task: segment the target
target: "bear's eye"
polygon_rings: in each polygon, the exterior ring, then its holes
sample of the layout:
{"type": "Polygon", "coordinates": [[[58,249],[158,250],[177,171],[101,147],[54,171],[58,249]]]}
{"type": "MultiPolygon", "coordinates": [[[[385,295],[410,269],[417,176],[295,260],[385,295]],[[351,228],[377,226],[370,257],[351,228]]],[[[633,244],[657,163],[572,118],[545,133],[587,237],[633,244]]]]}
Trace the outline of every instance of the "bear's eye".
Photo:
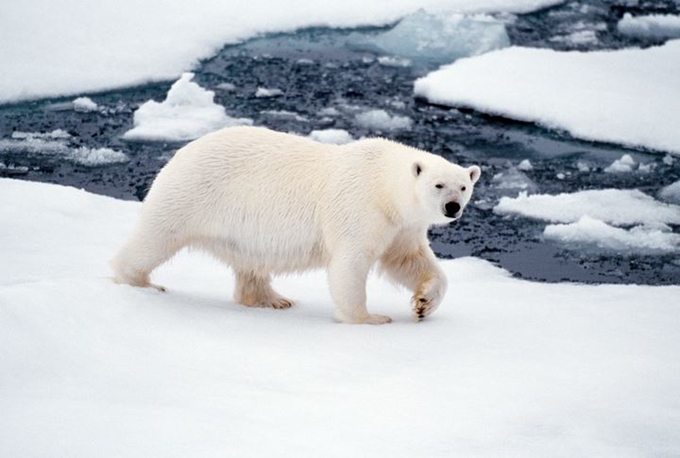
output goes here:
{"type": "Polygon", "coordinates": [[[437,184],[434,186],[438,189],[441,189],[445,186],[442,184],[437,184]]]}
{"type": "Polygon", "coordinates": [[[462,186],[461,189],[461,191],[464,191],[462,192],[466,191],[466,186],[462,186]]]}

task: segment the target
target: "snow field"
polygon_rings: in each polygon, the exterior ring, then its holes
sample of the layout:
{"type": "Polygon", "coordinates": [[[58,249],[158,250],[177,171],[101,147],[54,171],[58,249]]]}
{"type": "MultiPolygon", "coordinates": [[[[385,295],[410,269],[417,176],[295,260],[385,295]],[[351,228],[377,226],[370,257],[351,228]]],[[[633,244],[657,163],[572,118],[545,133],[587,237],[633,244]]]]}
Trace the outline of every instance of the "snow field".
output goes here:
{"type": "Polygon", "coordinates": [[[577,138],[621,144],[628,146],[680,154],[680,87],[677,83],[677,77],[680,73],[680,40],[672,40],[661,46],[645,49],[629,49],[616,51],[580,52],[559,52],[554,50],[513,47],[470,58],[461,59],[415,81],[414,93],[435,103],[453,106],[462,106],[523,121],[534,122],[550,128],[565,130],[577,138]]]}
{"type": "Polygon", "coordinates": [[[486,262],[470,257],[442,263],[452,286],[446,301],[430,319],[418,324],[409,321],[408,294],[372,277],[368,290],[371,310],[392,315],[396,322],[382,327],[341,325],[331,322],[332,308],[323,272],[279,278],[275,288],[299,301],[291,311],[247,309],[229,301],[233,283],[227,269],[201,254],[184,252],[158,272],[154,280],[170,288],[168,293],[111,284],[106,263],[133,225],[140,204],[92,195],[72,188],[1,179],[0,196],[6,204],[0,207],[0,240],[4,247],[0,269],[0,405],[0,456],[225,456],[373,456],[570,457],[579,455],[613,457],[672,456],[680,453],[680,440],[675,432],[680,416],[680,374],[674,361],[680,349],[678,300],[680,287],[590,286],[571,284],[540,284],[516,280],[486,262]]]}

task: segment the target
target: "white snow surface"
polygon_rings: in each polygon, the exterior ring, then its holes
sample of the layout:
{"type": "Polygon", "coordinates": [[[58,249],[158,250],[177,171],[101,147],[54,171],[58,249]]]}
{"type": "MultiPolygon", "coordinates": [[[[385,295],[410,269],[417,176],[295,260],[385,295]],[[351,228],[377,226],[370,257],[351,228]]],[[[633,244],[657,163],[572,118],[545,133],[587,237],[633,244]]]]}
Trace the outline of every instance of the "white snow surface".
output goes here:
{"type": "Polygon", "coordinates": [[[150,100],[141,105],[134,113],[133,117],[134,127],[123,134],[123,138],[127,140],[156,141],[184,141],[194,139],[224,127],[243,125],[252,125],[252,120],[245,118],[232,118],[227,115],[224,107],[214,102],[214,92],[205,89],[192,81],[194,73],[185,73],[171,86],[164,101],[160,102],[150,100]]]}
{"type": "Polygon", "coordinates": [[[208,257],[184,252],[158,272],[154,280],[168,287],[167,293],[112,284],[106,263],[131,229],[140,206],[61,186],[0,179],[0,244],[0,348],[0,456],[139,457],[375,456],[558,457],[588,456],[619,457],[677,456],[680,452],[677,425],[680,421],[680,371],[676,368],[680,345],[680,287],[549,284],[522,281],[480,259],[466,258],[441,262],[452,287],[440,309],[423,323],[410,322],[407,294],[374,277],[367,288],[371,310],[392,315],[396,322],[381,327],[333,324],[332,307],[323,271],[277,279],[276,287],[299,302],[287,311],[246,308],[229,300],[233,284],[229,271],[208,257]]]}
{"type": "Polygon", "coordinates": [[[4,75],[0,80],[0,103],[24,99],[96,91],[138,84],[155,80],[172,80],[194,67],[200,60],[211,56],[223,45],[238,42],[268,32],[283,32],[313,26],[348,27],[389,24],[421,8],[434,12],[441,11],[465,13],[492,12],[526,12],[557,4],[564,0],[393,0],[387,4],[377,1],[349,0],[341,2],[330,0],[306,1],[251,0],[236,7],[233,3],[214,0],[197,0],[190,2],[176,2],[164,0],[100,2],[90,2],[82,0],[28,0],[20,2],[4,2],[0,17],[0,66],[4,75]]]}
{"type": "Polygon", "coordinates": [[[390,115],[387,111],[380,109],[373,109],[356,115],[355,120],[358,125],[367,129],[381,131],[386,131],[403,129],[407,129],[411,127],[412,121],[409,117],[396,115],[390,115]]]}
{"type": "Polygon", "coordinates": [[[461,59],[417,80],[414,87],[415,94],[435,103],[453,106],[462,106],[519,120],[538,123],[547,127],[565,130],[576,137],[588,140],[608,142],[680,154],[680,86],[677,82],[680,74],[680,40],[672,40],[661,46],[644,49],[629,49],[616,51],[580,52],[562,52],[546,49],[512,47],[470,58],[461,59]]]}
{"type": "Polygon", "coordinates": [[[634,253],[657,254],[671,253],[680,250],[680,234],[676,234],[669,231],[643,225],[636,226],[628,230],[611,226],[599,220],[584,215],[576,223],[549,225],[544,229],[544,238],[554,240],[568,244],[574,244],[609,251],[613,251],[621,253],[634,253]]]}
{"type": "Polygon", "coordinates": [[[660,202],[638,190],[602,189],[604,190],[589,190],[555,195],[541,194],[530,195],[523,193],[516,197],[502,197],[493,211],[499,214],[513,214],[558,223],[574,223],[584,216],[588,216],[617,226],[641,224],[680,224],[680,206],[660,202]]]}
{"type": "Polygon", "coordinates": [[[667,38],[680,38],[680,16],[676,15],[663,15],[659,14],[655,15],[646,15],[633,17],[630,13],[626,13],[618,23],[617,28],[620,33],[630,36],[639,37],[648,37],[660,39],[667,38]]]}

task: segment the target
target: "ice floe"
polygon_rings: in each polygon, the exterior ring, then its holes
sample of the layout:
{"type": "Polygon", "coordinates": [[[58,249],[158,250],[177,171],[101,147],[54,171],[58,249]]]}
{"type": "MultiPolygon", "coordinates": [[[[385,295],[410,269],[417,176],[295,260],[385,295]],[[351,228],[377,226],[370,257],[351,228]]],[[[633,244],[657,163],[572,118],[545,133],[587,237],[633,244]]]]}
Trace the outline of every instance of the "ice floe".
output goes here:
{"type": "Polygon", "coordinates": [[[49,132],[26,132],[14,131],[10,139],[0,139],[0,155],[3,151],[14,152],[21,152],[32,154],[49,155],[62,158],[70,162],[88,166],[95,166],[129,161],[128,156],[121,152],[108,148],[92,148],[85,146],[75,146],[69,133],[59,129],[49,132]]]}
{"type": "Polygon", "coordinates": [[[370,310],[391,315],[395,323],[379,329],[335,324],[331,319],[333,307],[324,272],[287,275],[276,279],[274,288],[299,301],[290,311],[245,308],[229,299],[234,286],[232,273],[220,263],[195,251],[185,251],[154,273],[154,281],[168,287],[168,293],[113,284],[107,261],[130,232],[140,209],[139,203],[111,199],[64,186],[0,179],[0,236],[3,243],[0,266],[0,368],[2,392],[0,399],[0,455],[10,457],[178,457],[187,455],[253,457],[285,455],[300,458],[369,456],[377,458],[422,456],[499,457],[585,456],[618,457],[667,456],[680,448],[678,429],[680,378],[676,360],[680,348],[678,286],[547,284],[520,280],[482,260],[468,257],[438,262],[451,287],[437,313],[421,324],[410,323],[409,293],[371,275],[368,286],[370,310]]]}
{"type": "Polygon", "coordinates": [[[512,47],[475,57],[459,60],[416,81],[414,90],[416,95],[438,104],[468,107],[518,120],[534,122],[550,128],[565,130],[574,136],[582,139],[615,143],[680,154],[680,85],[677,80],[680,73],[680,40],[672,40],[661,46],[644,49],[629,49],[616,51],[580,52],[562,52],[546,49],[512,47]]]}
{"type": "Polygon", "coordinates": [[[549,225],[544,229],[543,235],[547,239],[581,247],[621,253],[652,254],[659,254],[677,252],[680,248],[680,235],[669,231],[643,225],[639,225],[629,229],[614,227],[602,221],[584,215],[576,223],[549,225]]]}
{"type": "Polygon", "coordinates": [[[647,15],[634,17],[630,13],[626,13],[617,25],[617,30],[621,33],[629,36],[660,39],[669,38],[680,38],[680,16],[667,14],[647,15]]]}
{"type": "Polygon", "coordinates": [[[214,102],[214,92],[205,89],[192,81],[194,73],[185,73],[170,88],[164,101],[160,102],[150,100],[141,105],[134,113],[134,127],[126,132],[122,137],[128,140],[155,141],[182,141],[191,140],[223,127],[241,125],[252,125],[252,120],[245,118],[232,118],[227,115],[224,107],[214,102]]]}
{"type": "Polygon", "coordinates": [[[422,64],[446,63],[462,57],[472,56],[508,46],[510,42],[503,22],[486,15],[442,14],[430,14],[422,9],[405,17],[393,28],[379,35],[353,44],[375,51],[401,57],[401,59],[382,57],[377,60],[383,65],[402,66],[410,65],[411,61],[422,64]]]}
{"type": "Polygon", "coordinates": [[[3,75],[0,79],[0,103],[30,98],[91,92],[161,80],[173,80],[205,58],[210,57],[225,44],[235,43],[270,32],[288,32],[307,27],[352,27],[388,25],[420,9],[463,13],[492,12],[524,13],[561,3],[564,0],[396,0],[386,3],[367,3],[363,0],[295,2],[283,6],[278,0],[254,0],[237,5],[211,0],[196,0],[192,2],[139,1],[121,0],[114,2],[83,2],[76,5],[62,1],[50,2],[47,9],[44,0],[27,0],[19,2],[5,2],[0,19],[0,65],[3,75]]]}
{"type": "Polygon", "coordinates": [[[589,216],[614,225],[657,224],[680,224],[680,206],[660,202],[638,190],[602,189],[604,190],[588,190],[555,195],[539,194],[530,195],[523,193],[514,198],[508,197],[501,198],[494,211],[499,214],[513,214],[558,223],[574,223],[584,216],[589,216]]]}

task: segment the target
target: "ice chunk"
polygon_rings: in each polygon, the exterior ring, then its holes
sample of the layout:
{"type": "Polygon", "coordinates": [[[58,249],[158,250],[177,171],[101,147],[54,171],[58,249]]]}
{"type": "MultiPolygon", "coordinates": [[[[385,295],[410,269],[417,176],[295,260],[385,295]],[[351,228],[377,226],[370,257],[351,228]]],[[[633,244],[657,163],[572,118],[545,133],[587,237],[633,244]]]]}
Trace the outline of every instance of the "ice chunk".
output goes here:
{"type": "Polygon", "coordinates": [[[289,120],[292,120],[300,122],[308,122],[309,119],[297,113],[285,110],[264,110],[260,114],[270,117],[289,120]]]}
{"type": "Polygon", "coordinates": [[[98,110],[98,105],[88,97],[77,97],[72,103],[75,111],[82,112],[90,112],[98,110]]]}
{"type": "Polygon", "coordinates": [[[508,169],[494,175],[491,180],[491,186],[493,190],[497,190],[499,195],[511,195],[515,196],[522,192],[529,193],[535,193],[538,189],[536,185],[526,174],[514,167],[508,169]]]}
{"type": "Polygon", "coordinates": [[[637,37],[661,39],[668,38],[680,38],[680,16],[676,15],[650,15],[633,17],[630,13],[626,13],[618,23],[617,28],[619,32],[625,35],[637,37]]]}
{"type": "Polygon", "coordinates": [[[502,197],[493,211],[499,214],[514,214],[547,221],[561,223],[574,223],[584,216],[588,216],[615,225],[654,224],[680,224],[680,206],[668,204],[660,202],[638,190],[605,189],[581,191],[569,194],[549,195],[542,194],[532,195],[523,192],[516,198],[502,197]]]}
{"type": "Polygon", "coordinates": [[[676,181],[676,182],[664,187],[659,191],[658,196],[661,200],[676,204],[680,204],[680,181],[676,181]]]}
{"type": "Polygon", "coordinates": [[[258,87],[258,88],[255,94],[255,97],[260,98],[267,98],[278,97],[283,95],[283,91],[281,89],[275,88],[270,88],[258,87]]]}
{"type": "Polygon", "coordinates": [[[134,112],[134,127],[123,135],[123,139],[132,140],[163,141],[181,141],[192,140],[210,132],[227,126],[246,125],[252,125],[252,120],[244,118],[231,118],[226,113],[224,107],[214,103],[214,92],[206,90],[193,81],[194,73],[184,73],[181,78],[172,85],[164,101],[159,103],[153,100],[147,101],[134,112]]]}
{"type": "Polygon", "coordinates": [[[384,110],[375,109],[362,113],[358,114],[355,118],[357,124],[362,127],[372,130],[386,131],[390,130],[407,129],[412,125],[412,121],[409,117],[401,116],[392,116],[384,110]]]}
{"type": "Polygon", "coordinates": [[[309,134],[309,138],[318,141],[322,143],[331,144],[335,144],[340,145],[349,143],[355,140],[346,130],[340,129],[325,129],[323,130],[314,130],[309,134]]]}
{"type": "Polygon", "coordinates": [[[604,169],[604,173],[625,173],[632,172],[635,168],[637,164],[635,160],[628,154],[624,154],[620,159],[616,160],[609,166],[604,169]]]}
{"type": "Polygon", "coordinates": [[[361,48],[409,59],[417,64],[439,64],[509,46],[509,39],[503,23],[487,15],[439,14],[435,15],[420,10],[405,17],[394,27],[390,30],[367,40],[355,41],[354,45],[361,48]]]}
{"type": "Polygon", "coordinates": [[[390,56],[383,56],[378,58],[378,64],[389,67],[408,67],[412,65],[410,59],[396,57],[390,56]]]}
{"type": "Polygon", "coordinates": [[[524,159],[518,164],[517,169],[524,172],[533,170],[533,166],[529,160],[528,159],[524,159]]]}
{"type": "Polygon", "coordinates": [[[229,92],[232,91],[233,91],[237,88],[236,87],[233,83],[223,82],[224,83],[219,83],[216,87],[217,89],[229,92]]]}
{"type": "Polygon", "coordinates": [[[593,248],[627,254],[637,253],[642,254],[656,254],[674,252],[680,250],[680,235],[656,228],[642,225],[627,229],[619,228],[611,226],[602,221],[584,215],[577,222],[566,224],[548,225],[544,231],[544,238],[570,244],[575,244],[579,247],[593,248]]]}
{"type": "Polygon", "coordinates": [[[550,41],[557,42],[565,43],[578,46],[581,45],[595,45],[599,43],[596,31],[590,30],[582,30],[580,31],[575,31],[569,34],[565,35],[561,35],[550,38],[550,41]]]}

